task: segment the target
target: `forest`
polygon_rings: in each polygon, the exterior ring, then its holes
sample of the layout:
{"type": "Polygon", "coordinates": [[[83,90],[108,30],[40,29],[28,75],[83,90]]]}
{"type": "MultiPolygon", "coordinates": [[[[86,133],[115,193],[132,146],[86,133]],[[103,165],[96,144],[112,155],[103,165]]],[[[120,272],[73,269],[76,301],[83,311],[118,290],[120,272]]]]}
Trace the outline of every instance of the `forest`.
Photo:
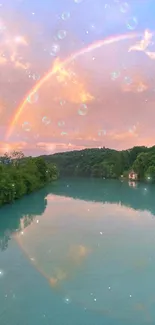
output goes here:
{"type": "Polygon", "coordinates": [[[123,175],[124,177],[128,177],[128,173],[132,170],[138,175],[138,180],[149,180],[155,183],[155,146],[149,148],[144,146],[136,146],[130,149],[119,151],[103,147],[103,148],[86,149],[79,151],[74,151],[52,154],[54,155],[42,156],[47,162],[55,164],[59,170],[60,176],[72,176],[93,177],[114,179],[118,179],[123,175]]]}
{"type": "Polygon", "coordinates": [[[26,194],[29,194],[43,187],[48,183],[52,181],[57,179],[58,175],[58,171],[55,165],[51,162],[47,162],[41,157],[25,157],[23,153],[15,151],[9,154],[7,152],[4,156],[0,157],[0,206],[1,206],[7,203],[10,203],[26,194]]]}

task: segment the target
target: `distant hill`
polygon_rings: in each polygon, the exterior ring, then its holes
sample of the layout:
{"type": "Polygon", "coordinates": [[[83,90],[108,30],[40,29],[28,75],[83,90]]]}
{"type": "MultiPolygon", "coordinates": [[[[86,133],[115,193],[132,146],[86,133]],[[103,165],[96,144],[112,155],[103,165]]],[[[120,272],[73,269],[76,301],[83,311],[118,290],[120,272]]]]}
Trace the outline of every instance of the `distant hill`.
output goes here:
{"type": "Polygon", "coordinates": [[[104,148],[98,148],[86,149],[78,151],[74,151],[58,153],[51,155],[46,155],[42,156],[47,162],[51,162],[57,165],[61,176],[79,176],[92,177],[119,178],[122,174],[126,175],[132,168],[138,175],[139,179],[143,179],[149,176],[149,177],[153,182],[155,179],[155,146],[148,148],[144,146],[137,146],[130,149],[119,151],[103,147],[104,148]]]}

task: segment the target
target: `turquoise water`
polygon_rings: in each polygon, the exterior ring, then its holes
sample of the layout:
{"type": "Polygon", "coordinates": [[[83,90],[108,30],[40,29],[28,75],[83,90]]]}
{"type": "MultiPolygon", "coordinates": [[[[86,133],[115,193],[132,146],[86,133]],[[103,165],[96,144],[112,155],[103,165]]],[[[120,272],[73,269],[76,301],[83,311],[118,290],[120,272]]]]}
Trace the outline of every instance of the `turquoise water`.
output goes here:
{"type": "Polygon", "coordinates": [[[140,184],[136,186],[132,183],[101,180],[73,179],[67,179],[59,181],[32,195],[24,198],[14,204],[0,209],[0,324],[17,325],[15,324],[30,325],[52,324],[65,325],[73,324],[81,325],[85,324],[96,325],[105,324],[114,325],[155,324],[155,202],[155,186],[140,184]]]}

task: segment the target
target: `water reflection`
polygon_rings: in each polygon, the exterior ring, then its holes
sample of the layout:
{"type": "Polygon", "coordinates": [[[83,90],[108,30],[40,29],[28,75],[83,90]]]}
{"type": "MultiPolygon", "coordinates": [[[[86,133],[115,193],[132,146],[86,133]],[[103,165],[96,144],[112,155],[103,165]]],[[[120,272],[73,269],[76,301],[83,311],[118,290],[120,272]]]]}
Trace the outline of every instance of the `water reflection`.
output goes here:
{"type": "Polygon", "coordinates": [[[44,189],[44,190],[37,193],[31,195],[31,197],[27,196],[20,200],[15,202],[14,204],[7,205],[0,209],[0,250],[4,250],[8,247],[8,243],[11,238],[11,237],[15,232],[19,232],[24,228],[28,227],[32,222],[36,216],[37,215],[42,215],[46,209],[47,203],[46,197],[49,192],[48,190],[44,189]]]}
{"type": "Polygon", "coordinates": [[[155,186],[149,185],[137,184],[137,187],[131,187],[126,182],[94,180],[73,180],[66,179],[58,182],[37,193],[1,210],[3,217],[1,217],[1,249],[6,248],[11,237],[15,239],[31,263],[47,279],[51,289],[61,294],[64,302],[68,304],[75,302],[82,305],[85,310],[90,309],[114,319],[134,320],[138,321],[151,319],[153,312],[153,306],[155,299],[155,287],[154,280],[155,258],[154,248],[155,244],[155,221],[153,217],[155,213],[154,192],[155,186]]]}
{"type": "Polygon", "coordinates": [[[0,247],[3,251],[8,246],[8,242],[12,233],[14,233],[28,227],[36,217],[43,214],[47,206],[47,201],[61,202],[73,199],[77,199],[87,201],[107,203],[115,203],[119,205],[130,207],[135,210],[146,211],[150,212],[154,217],[155,213],[154,193],[155,189],[154,185],[149,185],[132,182],[105,181],[97,180],[65,179],[58,182],[51,186],[49,186],[39,192],[26,197],[11,205],[6,206],[0,209],[1,214],[0,223],[0,247]]]}

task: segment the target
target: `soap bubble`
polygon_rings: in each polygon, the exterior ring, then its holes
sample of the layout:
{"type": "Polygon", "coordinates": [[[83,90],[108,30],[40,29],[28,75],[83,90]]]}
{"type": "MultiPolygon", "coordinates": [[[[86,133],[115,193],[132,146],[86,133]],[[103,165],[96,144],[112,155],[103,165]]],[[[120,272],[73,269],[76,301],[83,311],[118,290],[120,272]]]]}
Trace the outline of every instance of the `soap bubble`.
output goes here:
{"type": "Polygon", "coordinates": [[[127,85],[130,85],[132,83],[132,79],[128,76],[125,76],[124,81],[127,85]]]}
{"type": "Polygon", "coordinates": [[[127,2],[124,2],[120,4],[120,11],[123,13],[127,13],[129,9],[129,6],[127,2]]]}
{"type": "Polygon", "coordinates": [[[94,23],[91,23],[89,27],[89,30],[93,32],[94,31],[96,30],[96,27],[94,23]]]}
{"type": "Polygon", "coordinates": [[[61,106],[65,105],[66,101],[64,100],[60,100],[60,104],[61,106]]]}
{"type": "Polygon", "coordinates": [[[4,271],[0,269],[0,277],[3,277],[4,275],[4,271]]]}
{"type": "Polygon", "coordinates": [[[65,122],[63,121],[59,121],[58,124],[59,127],[61,127],[65,125],[65,122]]]}
{"type": "Polygon", "coordinates": [[[138,24],[137,18],[135,17],[130,17],[127,22],[127,28],[131,30],[137,29],[136,28],[138,24]]]}
{"type": "Polygon", "coordinates": [[[6,28],[5,24],[1,21],[0,22],[0,32],[2,32],[6,30],[6,28]]]}
{"type": "Polygon", "coordinates": [[[35,91],[33,92],[27,97],[27,101],[31,104],[36,103],[38,99],[38,97],[39,97],[37,92],[35,91]]]}
{"type": "Polygon", "coordinates": [[[120,76],[120,72],[119,71],[115,71],[111,73],[111,79],[114,81],[115,80],[120,76]]]}
{"type": "Polygon", "coordinates": [[[70,304],[71,303],[71,299],[69,297],[65,297],[64,300],[64,301],[66,304],[70,304]]]}
{"type": "Polygon", "coordinates": [[[75,3],[78,4],[83,2],[83,0],[74,0],[75,3]]]}
{"type": "Polygon", "coordinates": [[[62,131],[61,133],[62,137],[63,135],[67,135],[67,132],[62,131]]]}
{"type": "Polygon", "coordinates": [[[70,17],[70,12],[63,12],[61,16],[62,20],[66,20],[65,21],[69,19],[70,17]]]}
{"type": "Polygon", "coordinates": [[[34,139],[38,139],[39,138],[39,134],[35,134],[37,135],[34,135],[34,139]]]}
{"type": "Polygon", "coordinates": [[[36,73],[33,73],[31,76],[32,79],[36,81],[40,79],[40,75],[36,73]]]}
{"type": "Polygon", "coordinates": [[[60,30],[58,33],[58,37],[61,41],[62,40],[66,37],[67,33],[65,30],[60,30]]]}
{"type": "Polygon", "coordinates": [[[45,125],[49,125],[51,122],[51,120],[46,116],[45,115],[42,119],[42,121],[45,125]]]}
{"type": "Polygon", "coordinates": [[[82,103],[80,106],[79,110],[78,111],[79,115],[84,116],[87,114],[88,110],[88,109],[87,105],[82,103]]]}
{"type": "Polygon", "coordinates": [[[60,45],[56,43],[53,43],[51,48],[50,55],[55,56],[57,55],[60,50],[60,45]]]}
{"type": "Polygon", "coordinates": [[[31,126],[29,122],[24,122],[22,125],[22,129],[23,127],[24,131],[29,132],[31,130],[31,126]]]}
{"type": "Polygon", "coordinates": [[[98,136],[102,136],[106,135],[106,130],[103,129],[98,131],[98,136]]]}

